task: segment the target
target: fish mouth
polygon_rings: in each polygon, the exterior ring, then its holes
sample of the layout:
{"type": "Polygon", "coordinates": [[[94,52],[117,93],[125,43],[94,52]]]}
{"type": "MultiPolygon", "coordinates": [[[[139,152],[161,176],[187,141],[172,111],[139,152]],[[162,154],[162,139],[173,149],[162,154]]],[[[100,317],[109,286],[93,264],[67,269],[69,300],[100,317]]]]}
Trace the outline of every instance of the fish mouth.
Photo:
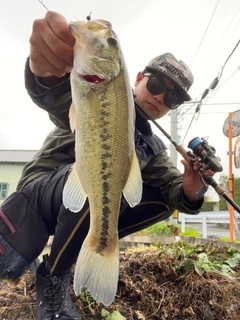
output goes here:
{"type": "Polygon", "coordinates": [[[82,75],[82,78],[86,81],[92,83],[100,83],[104,81],[105,79],[102,78],[97,75],[82,75]]]}

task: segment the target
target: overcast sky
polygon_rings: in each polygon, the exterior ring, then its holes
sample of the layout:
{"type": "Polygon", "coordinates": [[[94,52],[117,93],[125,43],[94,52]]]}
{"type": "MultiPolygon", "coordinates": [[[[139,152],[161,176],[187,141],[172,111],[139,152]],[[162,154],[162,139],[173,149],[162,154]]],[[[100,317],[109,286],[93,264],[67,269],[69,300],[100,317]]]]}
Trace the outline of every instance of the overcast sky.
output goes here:
{"type": "MultiPolygon", "coordinates": [[[[240,4],[239,0],[130,0],[115,1],[111,0],[70,0],[66,1],[52,0],[45,0],[44,4],[51,10],[59,12],[66,17],[68,21],[77,20],[85,20],[87,15],[92,11],[92,19],[102,18],[111,22],[115,31],[119,37],[129,72],[132,86],[137,72],[142,70],[153,57],[165,52],[172,52],[175,56],[188,64],[194,75],[195,81],[189,92],[194,102],[198,101],[204,91],[218,74],[239,40],[240,36],[240,4]]],[[[29,40],[33,21],[44,16],[47,10],[36,0],[7,0],[2,6],[0,12],[0,25],[1,47],[0,54],[1,64],[0,149],[39,149],[47,133],[52,129],[52,125],[46,113],[35,106],[31,101],[24,88],[24,64],[29,51],[29,40]]],[[[224,167],[224,173],[228,175],[228,139],[222,132],[223,125],[229,113],[240,109],[240,92],[239,88],[240,78],[240,44],[225,66],[219,86],[203,102],[200,114],[192,119],[197,105],[193,103],[180,108],[178,122],[178,133],[186,148],[190,140],[196,136],[209,137],[209,143],[215,147],[224,167]]],[[[170,116],[158,121],[170,133],[170,116]]],[[[239,169],[234,169],[235,175],[240,175],[239,169]]],[[[164,138],[165,143],[169,145],[168,141],[164,138]]]]}

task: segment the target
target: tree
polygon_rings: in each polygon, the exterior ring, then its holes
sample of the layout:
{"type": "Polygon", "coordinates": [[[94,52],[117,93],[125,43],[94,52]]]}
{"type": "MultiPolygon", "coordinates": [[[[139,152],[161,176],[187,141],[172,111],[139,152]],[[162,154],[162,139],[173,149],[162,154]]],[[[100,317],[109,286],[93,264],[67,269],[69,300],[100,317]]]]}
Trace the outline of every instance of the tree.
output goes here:
{"type": "MultiPolygon", "coordinates": [[[[240,177],[234,177],[233,198],[234,202],[239,206],[240,206],[240,177]]],[[[227,202],[221,195],[219,202],[219,210],[223,211],[224,210],[228,210],[227,202]]],[[[226,190],[226,191],[228,195],[229,185],[229,180],[228,176],[224,176],[228,190],[226,190]]],[[[225,187],[220,180],[219,183],[225,190],[225,187]]]]}

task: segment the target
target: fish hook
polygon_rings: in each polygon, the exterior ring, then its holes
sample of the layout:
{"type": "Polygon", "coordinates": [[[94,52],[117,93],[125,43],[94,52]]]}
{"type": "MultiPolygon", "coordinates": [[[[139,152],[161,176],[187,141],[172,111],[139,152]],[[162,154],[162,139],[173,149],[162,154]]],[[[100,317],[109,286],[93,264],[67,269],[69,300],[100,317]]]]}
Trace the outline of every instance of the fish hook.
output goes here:
{"type": "Polygon", "coordinates": [[[89,13],[91,14],[87,15],[86,19],[89,21],[91,20],[91,16],[92,12],[89,13]]]}

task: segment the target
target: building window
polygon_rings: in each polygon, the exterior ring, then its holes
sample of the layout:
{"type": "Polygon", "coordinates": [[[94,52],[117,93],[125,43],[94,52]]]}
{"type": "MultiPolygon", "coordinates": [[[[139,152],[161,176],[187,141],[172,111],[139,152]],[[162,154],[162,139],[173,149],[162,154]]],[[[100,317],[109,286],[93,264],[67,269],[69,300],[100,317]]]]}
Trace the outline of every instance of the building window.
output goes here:
{"type": "Polygon", "coordinates": [[[5,183],[0,183],[0,199],[6,199],[8,195],[9,184],[5,183]]]}

